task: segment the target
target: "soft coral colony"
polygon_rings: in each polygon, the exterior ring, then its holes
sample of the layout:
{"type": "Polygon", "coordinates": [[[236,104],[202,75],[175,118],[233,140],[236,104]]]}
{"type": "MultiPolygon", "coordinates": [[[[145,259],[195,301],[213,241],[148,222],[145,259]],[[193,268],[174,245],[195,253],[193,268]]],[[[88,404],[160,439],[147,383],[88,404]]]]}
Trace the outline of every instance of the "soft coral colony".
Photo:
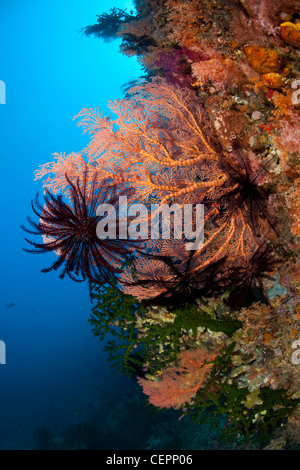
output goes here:
{"type": "Polygon", "coordinates": [[[125,370],[139,370],[139,382],[153,406],[179,409],[196,420],[209,416],[212,421],[227,417],[226,436],[233,435],[237,445],[271,448],[297,448],[300,438],[300,380],[298,360],[293,348],[300,339],[300,237],[300,162],[298,154],[300,86],[300,6],[298,0],[189,0],[135,0],[136,13],[116,8],[99,16],[97,23],[81,30],[107,40],[120,36],[122,54],[136,55],[144,70],[145,77],[130,86],[124,98],[108,103],[114,117],[102,116],[97,109],[83,109],[78,116],[80,125],[92,139],[81,153],[55,155],[55,160],[42,166],[36,173],[36,178],[44,178],[45,206],[37,202],[33,205],[40,222],[30,221],[35,233],[43,234],[43,243],[31,242],[33,252],[54,251],[58,257],[49,269],[62,269],[61,276],[67,275],[76,280],[89,279],[96,304],[90,321],[96,334],[103,338],[107,330],[117,338],[106,348],[120,367],[120,350],[125,370]],[[204,204],[204,244],[196,251],[186,251],[185,241],[174,237],[167,240],[101,240],[96,236],[97,206],[101,203],[116,204],[120,196],[126,196],[128,203],[139,203],[149,208],[153,204],[204,204]]]}

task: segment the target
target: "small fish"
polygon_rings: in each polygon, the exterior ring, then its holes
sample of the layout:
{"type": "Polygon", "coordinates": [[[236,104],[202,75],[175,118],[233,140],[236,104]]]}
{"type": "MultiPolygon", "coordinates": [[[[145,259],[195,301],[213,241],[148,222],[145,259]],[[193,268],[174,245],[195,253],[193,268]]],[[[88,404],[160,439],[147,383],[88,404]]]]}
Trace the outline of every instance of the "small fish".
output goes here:
{"type": "Polygon", "coordinates": [[[10,303],[7,307],[7,309],[13,308],[15,305],[15,303],[10,303]]]}

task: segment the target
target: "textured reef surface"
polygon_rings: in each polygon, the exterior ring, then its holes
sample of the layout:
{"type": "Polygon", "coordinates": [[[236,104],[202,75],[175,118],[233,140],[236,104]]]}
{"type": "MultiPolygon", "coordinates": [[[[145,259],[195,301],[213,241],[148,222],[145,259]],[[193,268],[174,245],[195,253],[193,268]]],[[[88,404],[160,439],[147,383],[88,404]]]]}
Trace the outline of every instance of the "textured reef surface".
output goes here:
{"type": "MultiPolygon", "coordinates": [[[[143,68],[143,76],[125,87],[125,97],[108,104],[112,116],[102,116],[98,109],[84,109],[78,114],[79,124],[90,137],[90,142],[81,152],[55,155],[52,162],[44,164],[36,173],[36,178],[42,178],[46,192],[44,203],[35,200],[33,207],[39,221],[30,220],[29,232],[44,236],[42,242],[29,241],[33,252],[55,251],[56,258],[46,272],[53,269],[75,280],[89,282],[93,308],[90,322],[94,332],[103,341],[109,335],[105,348],[113,365],[137,379],[150,404],[159,409],[176,409],[196,423],[215,425],[224,441],[236,443],[236,448],[299,449],[300,445],[300,180],[299,138],[300,132],[300,3],[296,0],[135,0],[135,12],[115,8],[99,15],[96,24],[82,28],[82,34],[93,35],[105,41],[121,38],[120,52],[129,56],[136,56],[143,68]],[[186,239],[171,231],[169,237],[139,240],[137,235],[148,231],[149,222],[147,210],[158,204],[190,206],[195,216],[196,205],[204,204],[204,242],[195,250],[186,250],[186,239]],[[125,197],[129,206],[135,204],[135,211],[128,211],[126,228],[116,213],[123,214],[125,197]],[[105,223],[109,237],[100,238],[97,229],[105,223]],[[106,213],[98,213],[97,206],[108,203],[106,213]],[[123,236],[127,227],[132,238],[123,236]]],[[[175,219],[171,217],[171,229],[175,227],[175,219]]]]}

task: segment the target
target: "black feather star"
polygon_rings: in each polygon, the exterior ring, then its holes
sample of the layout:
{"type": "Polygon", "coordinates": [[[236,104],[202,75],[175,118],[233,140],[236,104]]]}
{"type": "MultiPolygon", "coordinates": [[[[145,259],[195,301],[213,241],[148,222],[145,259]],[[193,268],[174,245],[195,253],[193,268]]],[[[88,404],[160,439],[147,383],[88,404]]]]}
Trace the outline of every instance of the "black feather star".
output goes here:
{"type": "Polygon", "coordinates": [[[99,188],[96,171],[90,179],[86,170],[83,181],[77,180],[76,184],[72,183],[66,174],[65,176],[70,188],[70,204],[63,201],[61,196],[54,195],[47,191],[44,196],[44,206],[38,201],[38,193],[32,204],[33,211],[39,217],[39,221],[35,222],[30,217],[26,218],[32,228],[21,226],[26,232],[36,235],[42,235],[44,239],[43,244],[24,239],[35,248],[23,250],[32,253],[45,253],[53,251],[57,254],[57,258],[50,267],[43,269],[44,273],[54,270],[62,269],[59,277],[63,279],[66,275],[77,282],[86,281],[97,283],[109,282],[121,269],[127,255],[133,251],[136,242],[131,240],[105,239],[98,239],[96,231],[97,224],[101,218],[95,214],[99,204],[112,204],[116,208],[117,202],[115,187],[105,185],[99,188]]]}

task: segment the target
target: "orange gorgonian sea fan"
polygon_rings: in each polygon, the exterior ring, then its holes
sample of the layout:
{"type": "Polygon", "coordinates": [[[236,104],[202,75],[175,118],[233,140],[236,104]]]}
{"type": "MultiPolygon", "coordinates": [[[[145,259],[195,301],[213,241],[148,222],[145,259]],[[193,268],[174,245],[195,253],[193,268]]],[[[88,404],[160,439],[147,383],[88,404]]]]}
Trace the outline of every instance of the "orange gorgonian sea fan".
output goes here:
{"type": "MultiPolygon", "coordinates": [[[[134,194],[128,197],[128,204],[138,201],[149,208],[151,203],[162,204],[205,204],[204,222],[205,242],[197,251],[189,270],[199,274],[226,257],[225,274],[228,278],[228,268],[244,265],[261,245],[267,233],[275,227],[268,213],[268,193],[262,189],[266,168],[260,166],[255,175],[245,153],[238,149],[225,154],[213,140],[213,133],[200,100],[192,91],[168,84],[165,80],[156,78],[150,82],[140,81],[128,91],[126,98],[109,103],[109,107],[116,117],[101,116],[98,110],[84,109],[78,115],[81,119],[80,126],[91,135],[91,141],[81,153],[58,157],[56,162],[44,165],[37,174],[37,178],[47,176],[45,185],[56,190],[60,180],[60,190],[66,190],[62,182],[62,174],[67,171],[74,179],[82,171],[97,171],[98,184],[117,186],[117,194],[134,187],[134,194]]],[[[150,241],[144,252],[171,257],[178,270],[185,269],[190,255],[184,251],[184,240],[179,241],[174,253],[175,242],[174,237],[165,243],[161,253],[161,244],[150,241]]],[[[144,280],[153,268],[162,272],[166,269],[158,260],[143,263],[143,256],[137,256],[133,272],[136,280],[140,272],[144,280]]],[[[136,290],[130,286],[130,269],[124,271],[125,291],[136,295],[136,290]]],[[[139,298],[149,297],[149,293],[140,289],[139,298]]],[[[222,275],[218,271],[218,278],[222,284],[222,275]]]]}
{"type": "Polygon", "coordinates": [[[159,408],[172,408],[179,409],[192,400],[197,391],[206,384],[213,366],[213,362],[217,355],[210,353],[203,347],[199,347],[195,349],[184,350],[180,353],[177,359],[177,364],[164,369],[157,380],[139,378],[138,381],[151,404],[159,408]]]}
{"type": "MultiPolygon", "coordinates": [[[[217,167],[219,156],[210,143],[204,133],[208,124],[197,98],[193,93],[167,84],[164,80],[155,79],[151,82],[142,82],[129,90],[127,98],[109,103],[109,108],[117,115],[116,119],[101,116],[97,110],[84,109],[76,116],[82,118],[79,125],[93,137],[86,149],[80,153],[73,153],[67,156],[56,155],[57,161],[43,165],[36,173],[37,178],[47,177],[45,184],[48,189],[57,183],[57,178],[67,173],[78,177],[78,172],[87,165],[96,168],[100,176],[117,182],[121,185],[134,186],[138,200],[145,203],[154,191],[161,202],[167,202],[174,198],[186,203],[193,193],[198,192],[197,201],[203,200],[205,196],[221,187],[229,177],[217,167]],[[195,168],[196,163],[202,163],[199,167],[195,168]]],[[[190,201],[196,200],[194,195],[190,201]]]]}

